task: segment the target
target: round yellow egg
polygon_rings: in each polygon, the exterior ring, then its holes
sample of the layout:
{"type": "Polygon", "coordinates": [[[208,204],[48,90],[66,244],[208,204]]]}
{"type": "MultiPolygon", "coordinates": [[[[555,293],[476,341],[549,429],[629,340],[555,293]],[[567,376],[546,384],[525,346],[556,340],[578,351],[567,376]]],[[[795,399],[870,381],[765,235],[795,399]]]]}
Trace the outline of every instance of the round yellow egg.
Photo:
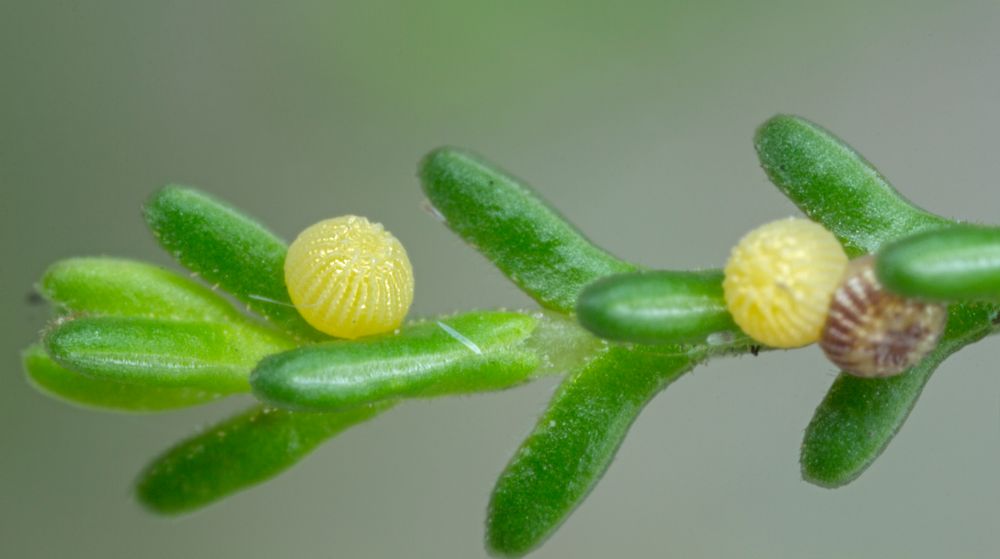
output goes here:
{"type": "Polygon", "coordinates": [[[799,218],[788,218],[766,224],[746,234],[733,249],[725,268],[723,286],[726,305],[737,325],[753,339],[769,346],[779,348],[801,347],[819,340],[834,291],[840,283],[848,264],[848,257],[832,233],[810,220],[799,218]]]}
{"type": "Polygon", "coordinates": [[[364,217],[348,215],[322,221],[307,228],[289,246],[284,266],[285,280],[290,298],[302,317],[316,329],[332,336],[351,339],[393,330],[402,323],[413,300],[414,286],[412,267],[402,244],[379,223],[373,223],[364,217]]]}

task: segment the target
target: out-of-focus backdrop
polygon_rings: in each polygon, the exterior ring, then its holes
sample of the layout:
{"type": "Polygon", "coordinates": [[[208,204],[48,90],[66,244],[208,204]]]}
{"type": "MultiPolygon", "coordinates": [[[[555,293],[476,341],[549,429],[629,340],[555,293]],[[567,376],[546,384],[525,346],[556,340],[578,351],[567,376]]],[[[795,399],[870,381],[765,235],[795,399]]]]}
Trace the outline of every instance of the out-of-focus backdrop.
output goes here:
{"type": "MultiPolygon", "coordinates": [[[[501,393],[410,403],[334,439],[286,475],[189,517],[163,520],[140,509],[130,494],[131,480],[149,459],[176,440],[246,404],[243,399],[164,415],[120,415],[80,410],[46,398],[25,385],[18,354],[46,325],[49,309],[30,302],[32,283],[56,259],[77,255],[116,255],[174,266],[143,227],[138,208],[153,189],[169,181],[198,186],[249,212],[286,238],[318,219],[350,212],[383,221],[408,246],[418,280],[414,314],[532,303],[423,209],[415,164],[431,148],[447,143],[475,150],[528,181],[597,243],[647,267],[720,267],[735,239],[758,223],[796,213],[759,170],[751,141],[755,126],[777,112],[801,114],[833,130],[871,160],[912,201],[946,215],[987,222],[999,221],[1000,7],[995,1],[542,2],[380,1],[352,2],[89,2],[13,0],[0,4],[0,178],[3,269],[0,296],[0,555],[7,557],[436,557],[481,557],[484,510],[495,479],[555,387],[555,378],[501,393]]],[[[820,489],[801,481],[797,461],[802,431],[836,373],[815,348],[714,362],[681,379],[647,407],[602,482],[536,557],[996,557],[1000,548],[1000,344],[987,340],[945,362],[890,449],[860,480],[838,491],[820,489]]]]}

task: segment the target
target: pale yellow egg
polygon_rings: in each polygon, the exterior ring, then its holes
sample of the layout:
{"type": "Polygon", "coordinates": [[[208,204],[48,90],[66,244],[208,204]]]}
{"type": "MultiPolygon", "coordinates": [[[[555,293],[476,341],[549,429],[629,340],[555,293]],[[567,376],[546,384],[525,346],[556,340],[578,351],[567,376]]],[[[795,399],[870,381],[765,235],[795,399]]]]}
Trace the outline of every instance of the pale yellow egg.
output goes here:
{"type": "Polygon", "coordinates": [[[848,264],[848,257],[832,233],[810,220],[798,218],[788,218],[766,224],[746,234],[733,249],[726,265],[723,285],[726,304],[736,323],[744,332],[755,340],[772,347],[787,348],[803,346],[819,340],[834,291],[840,283],[848,264]]]}
{"type": "Polygon", "coordinates": [[[302,317],[316,329],[332,336],[351,339],[393,330],[402,323],[413,300],[414,286],[413,272],[405,249],[399,241],[380,224],[358,216],[348,215],[322,221],[307,228],[289,246],[284,265],[285,280],[290,298],[302,317]]]}

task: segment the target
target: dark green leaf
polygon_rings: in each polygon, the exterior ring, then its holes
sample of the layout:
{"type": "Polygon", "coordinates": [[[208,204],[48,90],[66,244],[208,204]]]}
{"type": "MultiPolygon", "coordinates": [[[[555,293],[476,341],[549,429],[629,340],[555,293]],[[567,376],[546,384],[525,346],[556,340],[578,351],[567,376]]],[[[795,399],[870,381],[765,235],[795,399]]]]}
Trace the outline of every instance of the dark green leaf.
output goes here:
{"type": "Polygon", "coordinates": [[[264,359],[252,374],[251,381],[255,394],[264,401],[285,408],[305,410],[335,410],[378,401],[403,397],[423,397],[501,389],[523,382],[540,364],[536,353],[525,348],[523,342],[536,326],[536,320],[532,316],[516,313],[476,312],[406,326],[398,332],[354,341],[336,341],[299,348],[264,359]]]}
{"type": "Polygon", "coordinates": [[[916,207],[902,197],[872,166],[850,147],[819,126],[799,117],[778,115],[765,122],[756,133],[755,144],[762,166],[773,183],[808,216],[834,233],[851,256],[874,252],[884,243],[923,230],[947,226],[950,221],[916,207]]]}
{"type": "MultiPolygon", "coordinates": [[[[832,231],[851,255],[875,252],[888,243],[920,232],[948,228],[952,222],[916,207],[899,195],[873,167],[852,149],[821,127],[797,117],[780,115],[768,120],[757,132],[755,143],[762,165],[770,178],[803,212],[832,231]]],[[[944,358],[964,345],[980,338],[991,329],[989,308],[963,305],[951,308],[946,336],[935,352],[905,374],[890,379],[861,379],[842,374],[819,407],[807,431],[802,451],[803,476],[817,485],[833,487],[848,483],[862,473],[886,447],[905,420],[930,376],[944,358]]]]}
{"type": "Polygon", "coordinates": [[[201,404],[218,399],[218,394],[198,389],[162,387],[128,384],[92,378],[61,367],[47,355],[41,345],[32,345],[22,354],[23,365],[29,381],[41,392],[69,403],[91,408],[129,412],[152,412],[176,409],[201,404]]]}
{"type": "Polygon", "coordinates": [[[443,148],[430,153],[422,162],[420,174],[424,190],[433,205],[444,217],[448,227],[482,253],[516,284],[544,307],[565,312],[574,311],[577,296],[585,285],[598,278],[609,274],[635,271],[635,267],[616,258],[594,245],[550,207],[540,200],[530,188],[470,154],[453,149],[443,148]]]}
{"type": "Polygon", "coordinates": [[[889,289],[903,295],[927,299],[948,301],[989,300],[1000,300],[1000,229],[963,225],[940,230],[926,232],[902,239],[885,247],[878,255],[876,271],[881,282],[889,289]]]}
{"type": "Polygon", "coordinates": [[[742,334],[727,310],[722,289],[723,273],[717,270],[692,272],[666,271],[632,273],[605,277],[591,284],[581,293],[577,307],[577,315],[581,324],[599,336],[612,340],[651,344],[678,343],[704,343],[711,334],[719,333],[731,337],[742,334]]]}
{"type": "Polygon", "coordinates": [[[138,499],[153,511],[163,514],[180,514],[205,506],[226,496],[271,478],[293,465],[324,441],[353,425],[367,420],[391,407],[392,402],[379,405],[359,407],[345,412],[323,414],[294,412],[257,406],[178,444],[153,461],[141,475],[137,485],[138,499]]]}
{"type": "Polygon", "coordinates": [[[614,347],[565,380],[555,395],[531,434],[523,443],[497,481],[488,509],[486,546],[499,555],[520,556],[540,545],[569,515],[590,491],[606,470],[635,418],[650,399],[679,376],[692,368],[701,357],[678,346],[658,346],[655,350],[614,347]]]}
{"type": "Polygon", "coordinates": [[[163,247],[185,266],[199,275],[209,283],[218,285],[246,304],[248,308],[264,316],[289,333],[303,340],[330,339],[309,326],[292,305],[285,286],[283,266],[287,248],[284,242],[258,223],[234,209],[196,190],[172,186],[157,191],[144,208],[146,221],[163,247]]]}
{"type": "Polygon", "coordinates": [[[996,308],[985,305],[958,305],[950,309],[947,328],[939,347],[920,363],[902,375],[879,379],[863,379],[843,373],[836,380],[807,428],[801,452],[801,463],[804,480],[825,487],[837,487],[848,483],[858,477],[881,453],[904,422],[934,370],[947,356],[987,335],[992,330],[991,319],[996,316],[996,308]]]}

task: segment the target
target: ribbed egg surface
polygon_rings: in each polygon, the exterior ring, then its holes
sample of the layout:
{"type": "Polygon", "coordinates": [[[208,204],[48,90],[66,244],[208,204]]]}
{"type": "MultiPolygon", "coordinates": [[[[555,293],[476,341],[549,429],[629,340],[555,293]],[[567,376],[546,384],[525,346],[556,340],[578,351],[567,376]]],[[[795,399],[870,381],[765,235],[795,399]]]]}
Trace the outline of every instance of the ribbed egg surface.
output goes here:
{"type": "Polygon", "coordinates": [[[321,221],[304,230],[289,247],[284,266],[285,280],[290,298],[303,318],[316,329],[332,336],[351,339],[393,330],[402,323],[413,300],[414,283],[412,268],[405,250],[401,243],[379,223],[373,223],[364,217],[349,215],[321,221]]]}
{"type": "Polygon", "coordinates": [[[887,291],[882,287],[874,272],[874,257],[869,255],[852,261],[841,285],[834,294],[820,344],[827,357],[847,373],[862,377],[883,377],[899,374],[916,364],[935,348],[943,332],[947,317],[946,306],[898,296],[887,291]]]}
{"type": "Polygon", "coordinates": [[[793,348],[816,342],[820,337],[832,294],[840,282],[848,263],[848,258],[835,237],[821,226],[807,219],[789,218],[768,223],[746,234],[733,249],[724,271],[723,289],[727,307],[737,325],[753,339],[775,348],[793,348]]]}

